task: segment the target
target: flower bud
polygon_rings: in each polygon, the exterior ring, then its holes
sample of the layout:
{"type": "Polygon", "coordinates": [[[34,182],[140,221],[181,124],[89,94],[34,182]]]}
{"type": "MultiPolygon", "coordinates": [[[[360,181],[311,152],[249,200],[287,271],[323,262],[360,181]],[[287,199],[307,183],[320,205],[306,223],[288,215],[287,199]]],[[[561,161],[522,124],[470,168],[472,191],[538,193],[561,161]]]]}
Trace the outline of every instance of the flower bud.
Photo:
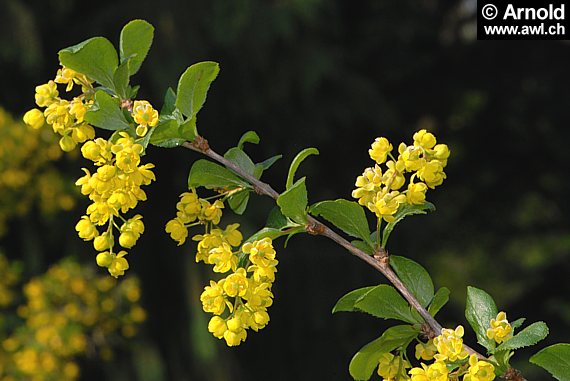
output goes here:
{"type": "Polygon", "coordinates": [[[30,110],[24,114],[23,119],[23,120],[26,124],[34,129],[38,129],[42,127],[45,123],[45,119],[43,114],[39,109],[33,108],[35,109],[30,110]]]}

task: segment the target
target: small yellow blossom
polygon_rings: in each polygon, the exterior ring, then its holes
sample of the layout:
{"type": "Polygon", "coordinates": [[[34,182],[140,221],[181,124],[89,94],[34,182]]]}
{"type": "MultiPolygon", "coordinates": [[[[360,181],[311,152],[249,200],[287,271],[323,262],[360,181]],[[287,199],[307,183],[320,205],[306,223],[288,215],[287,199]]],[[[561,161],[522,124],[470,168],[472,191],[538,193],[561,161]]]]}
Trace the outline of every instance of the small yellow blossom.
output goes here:
{"type": "Polygon", "coordinates": [[[409,183],[408,188],[406,195],[407,199],[407,203],[411,205],[420,205],[425,203],[426,197],[427,188],[426,184],[421,182],[416,183],[409,183]]]}
{"type": "Polygon", "coordinates": [[[226,277],[223,286],[224,291],[228,296],[233,297],[239,296],[242,297],[246,295],[248,287],[248,282],[246,272],[244,268],[239,268],[233,273],[226,277]]]}
{"type": "Polygon", "coordinates": [[[35,97],[36,104],[40,107],[46,107],[52,104],[58,96],[59,94],[56,83],[50,80],[48,83],[38,86],[35,89],[36,92],[35,97]]]}
{"type": "Polygon", "coordinates": [[[469,358],[469,365],[468,374],[464,375],[463,381],[491,381],[495,379],[494,367],[491,363],[484,361],[480,361],[474,353],[469,358]]]}
{"type": "Polygon", "coordinates": [[[242,251],[247,254],[249,254],[249,258],[251,262],[255,265],[262,267],[268,267],[275,258],[276,253],[274,249],[272,244],[272,240],[268,237],[261,240],[257,241],[245,243],[242,247],[242,251]]]}
{"type": "Polygon", "coordinates": [[[413,134],[414,145],[421,147],[425,149],[429,149],[433,148],[436,144],[437,142],[435,136],[431,133],[427,132],[427,130],[423,129],[413,134]]]}
{"type": "Polygon", "coordinates": [[[202,303],[203,309],[205,312],[212,313],[215,315],[220,315],[224,312],[226,305],[226,300],[224,296],[224,292],[223,288],[219,284],[214,281],[210,281],[210,286],[206,286],[204,292],[201,294],[200,299],[202,303]]]}
{"type": "Polygon", "coordinates": [[[448,360],[452,362],[458,360],[462,360],[468,357],[468,354],[463,345],[464,328],[460,325],[455,330],[442,328],[442,334],[433,339],[433,342],[437,349],[438,353],[434,357],[439,361],[444,361],[448,360]]]}
{"type": "Polygon", "coordinates": [[[188,230],[178,218],[174,218],[176,219],[171,220],[167,223],[165,228],[166,232],[170,234],[171,238],[176,241],[177,241],[179,246],[184,243],[188,235],[188,230]]]}
{"type": "Polygon", "coordinates": [[[159,115],[157,109],[156,111],[148,101],[143,100],[141,101],[134,101],[133,107],[132,116],[134,120],[138,125],[136,132],[138,136],[145,136],[147,132],[149,127],[154,127],[158,122],[159,115]]]}
{"type": "Polygon", "coordinates": [[[375,141],[372,145],[368,152],[372,160],[376,161],[377,164],[381,164],[385,162],[387,158],[387,154],[391,152],[393,147],[385,137],[380,137],[375,139],[375,141]]]}
{"type": "Polygon", "coordinates": [[[432,360],[437,352],[437,347],[433,344],[433,340],[430,340],[426,343],[418,343],[415,348],[415,356],[417,360],[421,359],[427,361],[432,360]]]}
{"type": "Polygon", "coordinates": [[[38,109],[35,108],[28,111],[24,114],[23,119],[24,123],[32,128],[37,130],[43,126],[45,122],[45,119],[42,111],[38,109]]]}
{"type": "Polygon", "coordinates": [[[491,326],[487,331],[487,336],[489,339],[493,339],[499,344],[510,339],[512,337],[513,333],[512,327],[508,321],[505,312],[499,312],[496,318],[491,320],[490,325],[491,326]]]}
{"type": "Polygon", "coordinates": [[[410,379],[406,373],[406,369],[412,368],[410,364],[407,360],[402,359],[401,357],[397,357],[390,353],[382,353],[379,357],[379,363],[377,371],[378,375],[385,379],[396,379],[404,381],[410,379]]]}

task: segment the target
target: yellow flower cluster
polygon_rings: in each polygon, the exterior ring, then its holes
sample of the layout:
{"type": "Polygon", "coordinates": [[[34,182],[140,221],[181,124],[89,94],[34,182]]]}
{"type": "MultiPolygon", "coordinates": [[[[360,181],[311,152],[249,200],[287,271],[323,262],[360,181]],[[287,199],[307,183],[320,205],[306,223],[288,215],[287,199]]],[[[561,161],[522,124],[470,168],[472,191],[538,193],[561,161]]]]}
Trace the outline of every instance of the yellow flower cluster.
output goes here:
{"type": "Polygon", "coordinates": [[[146,195],[140,186],[148,185],[156,179],[151,169],[155,167],[151,163],[142,165],[140,156],[143,152],[143,146],[139,144],[126,132],[119,132],[119,138],[113,143],[101,138],[86,142],[81,149],[82,155],[87,159],[91,160],[97,168],[96,172],[92,174],[84,168],[85,175],[76,181],[76,185],[80,186],[82,195],[88,195],[92,203],[86,210],[86,215],[82,216],[76,227],[79,237],[87,241],[93,240],[94,249],[100,252],[96,258],[98,266],[105,267],[114,278],[123,275],[129,266],[125,256],[128,252],[121,250],[117,254],[114,250],[114,229],[118,230],[118,241],[120,246],[126,249],[132,248],[144,231],[144,226],[141,215],[136,215],[128,220],[121,216],[137,206],[138,201],[146,201],[146,195]],[[106,228],[101,232],[96,228],[106,224],[106,228]],[[121,226],[117,224],[118,220],[123,222],[121,226]]]}
{"type": "Polygon", "coordinates": [[[413,145],[400,144],[398,148],[399,157],[395,158],[392,154],[393,146],[386,138],[382,137],[376,139],[369,150],[370,158],[377,163],[373,166],[365,169],[362,175],[358,177],[355,184],[357,188],[352,192],[352,196],[357,199],[360,204],[366,207],[380,219],[389,222],[394,221],[394,216],[401,204],[420,205],[425,203],[427,189],[441,185],[446,176],[444,171],[450,152],[446,144],[438,144],[434,135],[424,130],[420,130],[413,135],[413,145]],[[411,173],[406,190],[402,190],[406,183],[405,173],[411,173]],[[385,164],[386,168],[382,169],[381,164],[385,164]]]}
{"type": "Polygon", "coordinates": [[[7,221],[11,218],[24,215],[33,207],[37,207],[43,215],[51,215],[60,210],[71,210],[75,204],[73,189],[67,189],[64,178],[58,172],[54,164],[62,156],[62,152],[57,143],[54,134],[41,130],[34,130],[29,128],[23,123],[14,120],[5,110],[0,107],[0,171],[0,237],[5,233],[7,221]]]}
{"type": "Polygon", "coordinates": [[[111,344],[120,342],[122,336],[129,338],[135,335],[139,326],[146,318],[146,312],[138,303],[140,299],[140,291],[138,280],[132,277],[118,284],[112,278],[96,276],[94,271],[71,260],[65,260],[49,268],[47,273],[28,282],[24,287],[26,303],[18,308],[18,312],[24,323],[5,337],[0,337],[0,379],[6,381],[33,380],[38,381],[77,380],[80,371],[77,361],[78,357],[88,353],[92,355],[97,353],[103,360],[109,360],[112,355],[111,344]]]}
{"type": "Polygon", "coordinates": [[[421,367],[414,367],[409,372],[412,381],[436,381],[459,380],[459,377],[463,376],[463,381],[491,381],[495,379],[494,367],[490,362],[479,360],[476,355],[469,355],[463,344],[463,340],[464,330],[462,326],[458,326],[455,330],[449,329],[442,329],[441,335],[438,336],[426,343],[419,343],[416,347],[416,358],[427,361],[432,360],[436,360],[431,364],[421,363],[421,367]],[[454,367],[447,367],[451,364],[457,365],[454,367]]]}
{"type": "Polygon", "coordinates": [[[200,298],[205,312],[213,314],[207,329],[217,338],[224,339],[228,346],[237,346],[247,338],[247,328],[257,331],[265,327],[269,321],[267,310],[273,303],[272,285],[275,280],[276,267],[278,263],[272,241],[269,237],[242,244],[243,237],[238,224],[232,224],[223,229],[218,227],[224,206],[223,201],[217,199],[213,203],[201,198],[200,199],[194,190],[181,194],[177,207],[177,216],[166,224],[166,230],[179,245],[183,244],[188,236],[188,227],[200,224],[205,225],[205,233],[193,236],[192,240],[197,241],[196,262],[203,262],[213,266],[213,271],[224,274],[229,273],[226,277],[216,282],[212,280],[205,288],[200,298]]]}
{"type": "Polygon", "coordinates": [[[513,331],[512,327],[508,321],[507,317],[505,312],[499,312],[496,318],[491,320],[490,327],[487,331],[487,338],[495,340],[499,345],[513,337],[513,331]]]}
{"type": "Polygon", "coordinates": [[[61,136],[59,143],[62,150],[68,152],[74,149],[77,144],[94,138],[95,134],[94,128],[85,122],[84,117],[87,110],[94,101],[90,98],[93,94],[93,82],[88,77],[63,66],[57,73],[55,79],[36,87],[35,99],[37,106],[46,108],[42,111],[36,108],[29,111],[24,115],[24,122],[34,129],[39,129],[46,123],[52,127],[53,131],[61,136]],[[57,88],[57,83],[66,85],[66,92],[72,91],[74,84],[81,85],[82,93],[70,100],[60,98],[60,94],[57,88]]]}

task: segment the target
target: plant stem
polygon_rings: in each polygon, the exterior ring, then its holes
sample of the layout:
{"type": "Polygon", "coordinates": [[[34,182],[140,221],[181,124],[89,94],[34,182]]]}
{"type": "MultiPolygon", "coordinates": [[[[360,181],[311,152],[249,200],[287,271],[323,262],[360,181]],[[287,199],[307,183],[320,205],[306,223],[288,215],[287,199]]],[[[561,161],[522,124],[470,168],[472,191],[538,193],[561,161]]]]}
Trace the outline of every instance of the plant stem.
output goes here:
{"type": "MultiPolygon", "coordinates": [[[[373,257],[353,245],[326,225],[309,215],[308,218],[307,231],[324,236],[330,239],[341,246],[354,255],[383,274],[421,316],[429,329],[430,333],[433,337],[437,336],[441,333],[442,327],[419,302],[415,297],[395,273],[389,264],[389,257],[387,252],[383,248],[379,248],[373,257]]],[[[281,195],[270,186],[270,185],[259,180],[239,167],[238,165],[215,152],[209,146],[207,141],[199,135],[192,143],[186,142],[182,144],[183,147],[203,154],[232,170],[241,177],[249,182],[253,187],[256,193],[262,195],[266,195],[276,200],[281,195]]],[[[471,354],[475,354],[481,359],[485,359],[486,357],[464,344],[465,349],[471,354]]]]}

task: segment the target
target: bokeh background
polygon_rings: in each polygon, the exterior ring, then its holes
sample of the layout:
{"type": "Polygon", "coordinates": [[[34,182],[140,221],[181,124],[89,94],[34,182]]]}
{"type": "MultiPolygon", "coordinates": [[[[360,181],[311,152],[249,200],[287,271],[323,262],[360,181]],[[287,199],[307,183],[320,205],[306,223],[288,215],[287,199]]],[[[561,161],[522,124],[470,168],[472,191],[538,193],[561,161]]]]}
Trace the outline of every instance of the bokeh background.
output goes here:
{"type": "MultiPolygon", "coordinates": [[[[310,202],[349,196],[356,178],[370,162],[366,151],[376,136],[387,136],[395,143],[409,141],[413,132],[426,127],[451,148],[446,183],[428,196],[438,209],[433,215],[411,218],[398,226],[390,241],[390,253],[413,257],[429,270],[438,286],[452,289],[451,302],[438,318],[445,325],[467,324],[463,316],[467,284],[488,290],[511,319],[525,316],[530,321],[545,320],[552,333],[539,347],[558,342],[570,342],[570,215],[568,73],[570,44],[563,41],[476,41],[476,1],[405,1],[277,0],[143,1],[2,0],[0,7],[0,105],[17,119],[33,106],[34,87],[56,76],[58,50],[99,34],[117,43],[122,25],[134,18],[144,18],[156,27],[153,49],[134,81],[142,86],[139,96],[159,105],[168,86],[176,87],[178,76],[191,64],[205,59],[220,62],[221,72],[211,89],[197,127],[219,153],[234,145],[245,130],[256,130],[262,143],[248,150],[257,162],[278,153],[285,155],[264,177],[282,191],[289,162],[302,147],[317,146],[322,154],[305,161],[299,172],[307,176],[310,202]]],[[[277,252],[280,261],[270,325],[237,348],[229,348],[206,332],[208,316],[200,310],[199,295],[211,274],[205,266],[194,264],[193,243],[178,247],[164,231],[164,225],[174,214],[178,194],[185,190],[186,175],[197,154],[180,149],[152,149],[147,160],[156,164],[158,181],[146,190],[150,200],[138,206],[147,230],[131,254],[129,276],[139,276],[147,319],[137,337],[126,341],[109,363],[87,356],[79,360],[83,380],[349,380],[347,367],[352,354],[392,323],[357,314],[330,315],[335,301],[348,290],[384,282],[380,275],[324,238],[297,236],[277,252]]],[[[73,256],[86,266],[93,265],[95,252],[75,235],[74,225],[88,203],[78,197],[74,210],[45,215],[39,201],[25,213],[8,217],[0,246],[9,259],[22,261],[23,281],[39,275],[64,256],[73,256]]],[[[262,227],[272,202],[256,197],[240,222],[246,234],[262,227]]],[[[72,192],[74,179],[81,176],[82,159],[69,157],[55,163],[72,192]]],[[[519,352],[517,365],[529,379],[549,379],[547,373],[523,362],[536,350],[519,352]]],[[[9,209],[15,201],[0,193],[1,209],[9,209]]]]}

